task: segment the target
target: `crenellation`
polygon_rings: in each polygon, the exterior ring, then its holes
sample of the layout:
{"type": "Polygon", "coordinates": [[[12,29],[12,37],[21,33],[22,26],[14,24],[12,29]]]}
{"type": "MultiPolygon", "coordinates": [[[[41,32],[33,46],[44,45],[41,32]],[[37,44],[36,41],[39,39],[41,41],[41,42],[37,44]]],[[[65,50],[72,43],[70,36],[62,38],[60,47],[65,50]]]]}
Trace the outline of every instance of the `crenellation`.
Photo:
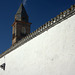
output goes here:
{"type": "Polygon", "coordinates": [[[37,29],[39,34],[40,31],[40,28],[37,29]]]}
{"type": "Polygon", "coordinates": [[[30,37],[30,35],[28,35],[28,40],[30,37]]]}
{"type": "Polygon", "coordinates": [[[66,15],[66,11],[63,12],[63,17],[67,16],[66,15]]]}
{"type": "Polygon", "coordinates": [[[32,37],[34,37],[34,32],[32,32],[32,37]]]}
{"type": "Polygon", "coordinates": [[[54,23],[57,21],[56,16],[54,19],[54,23]]]}
{"type": "Polygon", "coordinates": [[[36,31],[33,32],[35,37],[36,34],[36,31]]]}
{"type": "Polygon", "coordinates": [[[74,10],[73,5],[71,7],[71,12],[74,10]]]}
{"type": "Polygon", "coordinates": [[[51,23],[51,21],[48,21],[48,27],[50,27],[51,23]]]}
{"type": "Polygon", "coordinates": [[[53,17],[51,20],[51,24],[53,24],[53,17]]]}
{"type": "Polygon", "coordinates": [[[37,35],[37,31],[35,31],[35,35],[37,35]]]}
{"type": "Polygon", "coordinates": [[[64,18],[63,17],[63,13],[61,11],[60,15],[60,19],[64,18]]]}
{"type": "Polygon", "coordinates": [[[31,38],[32,37],[32,33],[30,33],[31,38]]]}
{"type": "Polygon", "coordinates": [[[40,33],[41,31],[41,26],[39,29],[40,33]]]}
{"type": "Polygon", "coordinates": [[[53,17],[52,21],[53,25],[55,23],[54,19],[53,17]]]}
{"type": "Polygon", "coordinates": [[[60,16],[59,15],[56,16],[57,20],[58,22],[60,18],[60,16]]]}
{"type": "Polygon", "coordinates": [[[46,22],[47,29],[46,27],[47,30],[48,27],[48,22],[46,22]]]}
{"type": "Polygon", "coordinates": [[[44,27],[47,28],[47,25],[49,24],[45,23],[44,27]]]}
{"type": "Polygon", "coordinates": [[[41,32],[43,29],[41,25],[40,30],[41,32]]]}
{"type": "Polygon", "coordinates": [[[52,21],[50,21],[50,28],[53,26],[52,21]]]}
{"type": "Polygon", "coordinates": [[[51,27],[53,23],[53,22],[54,21],[50,21],[51,26],[50,24],[51,27]]]}
{"type": "Polygon", "coordinates": [[[37,35],[37,30],[35,30],[35,35],[37,35]]]}
{"type": "Polygon", "coordinates": [[[42,27],[43,31],[45,28],[43,24],[42,27]]]}
{"type": "Polygon", "coordinates": [[[75,9],[75,5],[72,5],[71,8],[72,13],[75,9]]]}
{"type": "Polygon", "coordinates": [[[36,33],[34,30],[34,33],[33,31],[35,37],[36,33]]]}
{"type": "Polygon", "coordinates": [[[70,10],[69,9],[66,10],[67,14],[68,16],[70,12],[70,10]]]}
{"type": "Polygon", "coordinates": [[[0,55],[0,58],[6,54],[19,46],[33,38],[38,35],[50,28],[51,28],[64,20],[72,16],[73,15],[75,15],[75,5],[72,5],[71,8],[67,9],[66,11],[62,12],[58,15],[52,19],[50,20],[52,21],[49,21],[44,24],[33,32],[24,37],[24,38],[16,43],[10,47],[7,51],[0,55]]]}

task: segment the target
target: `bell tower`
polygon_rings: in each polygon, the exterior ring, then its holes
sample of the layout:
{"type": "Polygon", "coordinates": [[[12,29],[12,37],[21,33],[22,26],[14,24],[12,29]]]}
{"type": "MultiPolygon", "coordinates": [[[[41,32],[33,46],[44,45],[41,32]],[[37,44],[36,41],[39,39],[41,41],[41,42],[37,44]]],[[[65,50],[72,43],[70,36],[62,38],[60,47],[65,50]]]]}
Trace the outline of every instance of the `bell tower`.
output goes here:
{"type": "Polygon", "coordinates": [[[23,5],[24,4],[21,4],[15,16],[15,20],[12,26],[12,45],[13,45],[26,36],[30,33],[30,27],[31,23],[29,23],[28,19],[29,21],[29,19],[25,9],[23,5]]]}

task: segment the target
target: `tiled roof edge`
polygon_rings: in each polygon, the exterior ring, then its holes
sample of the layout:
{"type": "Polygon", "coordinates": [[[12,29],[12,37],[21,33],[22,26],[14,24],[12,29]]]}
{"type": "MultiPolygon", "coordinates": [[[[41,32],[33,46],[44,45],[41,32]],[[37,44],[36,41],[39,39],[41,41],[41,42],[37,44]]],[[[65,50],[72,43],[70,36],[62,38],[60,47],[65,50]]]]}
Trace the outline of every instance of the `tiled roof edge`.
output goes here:
{"type": "Polygon", "coordinates": [[[52,19],[50,20],[52,21],[49,21],[37,29],[33,32],[31,33],[27,36],[21,40],[17,43],[12,46],[7,50],[1,54],[0,53],[0,58],[1,58],[10,52],[14,50],[25,43],[37,36],[51,28],[63,21],[68,18],[74,15],[75,15],[75,4],[71,6],[72,7],[66,10],[67,11],[62,12],[54,18],[52,19]]]}

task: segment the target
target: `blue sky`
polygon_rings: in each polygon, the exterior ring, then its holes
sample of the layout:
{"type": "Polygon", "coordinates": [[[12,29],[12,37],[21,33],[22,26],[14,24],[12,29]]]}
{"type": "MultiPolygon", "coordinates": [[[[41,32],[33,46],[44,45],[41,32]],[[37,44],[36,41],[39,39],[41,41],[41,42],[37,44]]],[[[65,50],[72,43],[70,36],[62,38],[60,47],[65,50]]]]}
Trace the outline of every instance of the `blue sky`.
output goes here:
{"type": "MultiPolygon", "coordinates": [[[[30,22],[32,23],[31,28],[31,32],[32,32],[39,27],[48,21],[52,18],[53,18],[60,14],[60,12],[62,12],[67,9],[70,8],[71,5],[75,4],[75,0],[27,0],[24,6],[28,14],[29,18],[29,22],[30,22]]],[[[23,0],[1,0],[0,3],[0,54],[9,48],[10,48],[10,47],[12,44],[12,28],[11,24],[12,25],[14,21],[14,16],[16,13],[22,1],[23,0]]]]}

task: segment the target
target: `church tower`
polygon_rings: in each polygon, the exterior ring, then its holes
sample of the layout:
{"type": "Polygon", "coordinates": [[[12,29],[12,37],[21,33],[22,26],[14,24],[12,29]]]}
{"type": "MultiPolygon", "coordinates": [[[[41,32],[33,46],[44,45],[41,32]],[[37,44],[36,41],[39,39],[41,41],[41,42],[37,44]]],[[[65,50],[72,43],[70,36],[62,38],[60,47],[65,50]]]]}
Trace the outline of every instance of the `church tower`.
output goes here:
{"type": "Polygon", "coordinates": [[[15,16],[15,21],[12,26],[12,45],[13,45],[26,36],[30,33],[30,27],[31,23],[29,23],[28,19],[29,21],[29,19],[25,9],[23,5],[24,4],[21,4],[15,16]]]}

